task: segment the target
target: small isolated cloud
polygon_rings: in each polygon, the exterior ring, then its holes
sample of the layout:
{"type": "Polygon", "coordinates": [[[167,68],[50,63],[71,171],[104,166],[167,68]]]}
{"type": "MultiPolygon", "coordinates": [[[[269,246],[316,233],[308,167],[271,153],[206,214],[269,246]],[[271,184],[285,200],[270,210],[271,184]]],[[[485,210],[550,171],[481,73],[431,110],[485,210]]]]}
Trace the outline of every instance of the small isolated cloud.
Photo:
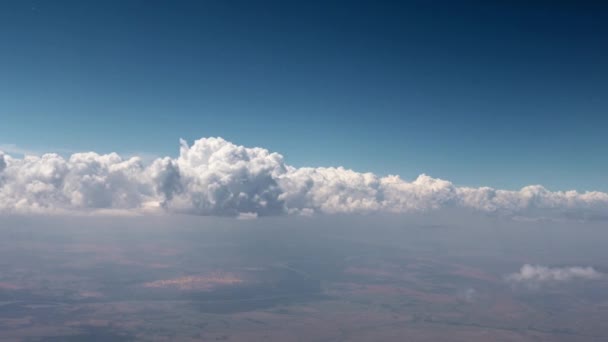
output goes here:
{"type": "Polygon", "coordinates": [[[514,284],[521,284],[536,287],[548,283],[561,283],[576,280],[594,280],[602,278],[604,274],[597,271],[592,267],[582,267],[578,266],[572,267],[555,267],[553,268],[544,266],[524,264],[521,268],[519,272],[508,275],[505,279],[514,284]]]}
{"type": "Polygon", "coordinates": [[[242,220],[250,220],[257,219],[258,216],[257,213],[239,213],[237,217],[237,219],[242,220]]]}
{"type": "Polygon", "coordinates": [[[28,155],[18,158],[0,152],[0,213],[95,213],[118,214],[122,212],[145,214],[176,213],[210,216],[230,216],[244,219],[263,216],[362,213],[380,212],[389,213],[407,213],[454,208],[519,218],[575,218],[608,217],[608,194],[602,192],[550,191],[539,185],[527,186],[517,191],[486,188],[457,187],[451,182],[422,174],[410,182],[395,175],[381,177],[372,173],[362,173],[340,167],[309,167],[297,168],[287,164],[282,155],[259,147],[247,147],[236,145],[221,138],[202,138],[190,145],[182,139],[178,158],[165,157],[146,162],[138,156],[126,158],[115,153],[99,154],[92,152],[76,153],[66,158],[58,154],[28,155]]]}
{"type": "Polygon", "coordinates": [[[474,302],[477,296],[477,291],[473,288],[468,288],[462,293],[462,297],[465,301],[469,302],[474,302]]]}

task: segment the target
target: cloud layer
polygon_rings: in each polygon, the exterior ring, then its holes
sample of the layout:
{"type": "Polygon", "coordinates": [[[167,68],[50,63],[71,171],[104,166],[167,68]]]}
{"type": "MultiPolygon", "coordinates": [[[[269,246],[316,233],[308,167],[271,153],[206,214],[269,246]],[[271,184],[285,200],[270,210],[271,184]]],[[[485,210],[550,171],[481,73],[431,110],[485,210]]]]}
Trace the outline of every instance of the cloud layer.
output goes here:
{"type": "Polygon", "coordinates": [[[450,208],[459,208],[501,215],[527,217],[605,217],[608,213],[608,194],[600,192],[552,192],[538,185],[527,186],[518,191],[499,190],[487,187],[475,188],[453,186],[451,182],[422,175],[410,182],[395,176],[380,177],[371,173],[361,173],[339,167],[296,168],[285,163],[282,155],[260,148],[249,148],[238,146],[220,138],[203,138],[190,145],[182,141],[178,158],[159,158],[146,166],[140,158],[123,158],[115,153],[103,155],[91,152],[73,154],[67,159],[55,154],[15,158],[0,152],[0,213],[20,213],[161,212],[243,217],[294,214],[309,215],[317,213],[363,213],[376,212],[407,213],[450,208]]]}
{"type": "Polygon", "coordinates": [[[565,282],[578,279],[581,280],[593,280],[601,278],[604,275],[591,267],[575,267],[553,268],[537,265],[531,265],[527,264],[521,267],[519,272],[507,276],[507,280],[514,283],[536,286],[546,283],[552,283],[565,282]]]}

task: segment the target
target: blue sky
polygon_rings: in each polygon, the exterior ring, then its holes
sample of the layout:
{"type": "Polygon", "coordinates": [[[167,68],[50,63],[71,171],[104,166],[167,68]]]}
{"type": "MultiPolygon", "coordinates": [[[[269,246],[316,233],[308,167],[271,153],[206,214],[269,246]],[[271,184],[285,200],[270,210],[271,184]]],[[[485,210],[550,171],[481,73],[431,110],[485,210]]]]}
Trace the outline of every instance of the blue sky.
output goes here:
{"type": "Polygon", "coordinates": [[[492,5],[481,2],[381,2],[217,1],[201,2],[123,1],[2,1],[0,11],[0,144],[35,151],[115,151],[128,154],[177,155],[179,137],[190,141],[205,136],[220,136],[239,144],[264,147],[283,154],[291,165],[302,166],[338,166],[412,178],[423,172],[458,184],[513,189],[530,184],[542,184],[553,190],[608,190],[608,5],[565,3],[555,5],[523,3],[492,5]]]}

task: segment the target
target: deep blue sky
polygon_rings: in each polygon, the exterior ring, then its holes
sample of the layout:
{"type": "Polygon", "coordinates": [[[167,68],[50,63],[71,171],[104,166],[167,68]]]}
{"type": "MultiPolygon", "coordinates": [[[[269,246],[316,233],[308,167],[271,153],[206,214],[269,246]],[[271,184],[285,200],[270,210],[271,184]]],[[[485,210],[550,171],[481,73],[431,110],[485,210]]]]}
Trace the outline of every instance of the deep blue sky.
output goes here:
{"type": "Polygon", "coordinates": [[[288,162],[297,166],[341,166],[382,174],[397,173],[408,179],[422,172],[463,185],[486,185],[511,189],[539,183],[555,190],[608,190],[608,5],[559,2],[478,2],[280,1],[113,1],[21,1],[0,1],[0,143],[37,151],[60,150],[177,155],[179,137],[190,140],[204,136],[220,136],[239,144],[264,147],[284,154],[288,162]]]}

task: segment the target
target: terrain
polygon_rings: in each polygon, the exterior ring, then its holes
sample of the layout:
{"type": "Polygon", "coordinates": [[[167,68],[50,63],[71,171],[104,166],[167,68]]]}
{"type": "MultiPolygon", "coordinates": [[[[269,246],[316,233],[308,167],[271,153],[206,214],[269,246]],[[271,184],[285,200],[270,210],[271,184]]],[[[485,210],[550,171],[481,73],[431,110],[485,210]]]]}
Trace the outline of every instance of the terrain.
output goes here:
{"type": "Polygon", "coordinates": [[[540,230],[517,223],[493,228],[491,220],[474,223],[477,229],[443,223],[402,222],[398,217],[384,220],[298,219],[296,223],[283,219],[259,219],[254,221],[178,219],[153,222],[135,218],[86,220],[49,218],[27,219],[16,218],[0,223],[0,341],[15,341],[405,341],[600,341],[608,338],[608,281],[602,278],[591,281],[576,280],[527,286],[506,281],[506,277],[527,263],[558,265],[591,264],[601,272],[607,263],[601,243],[605,233],[586,226],[578,229],[578,238],[568,238],[571,227],[553,228],[554,242],[545,240],[540,230]],[[371,224],[378,221],[384,222],[382,226],[371,224]]]}

